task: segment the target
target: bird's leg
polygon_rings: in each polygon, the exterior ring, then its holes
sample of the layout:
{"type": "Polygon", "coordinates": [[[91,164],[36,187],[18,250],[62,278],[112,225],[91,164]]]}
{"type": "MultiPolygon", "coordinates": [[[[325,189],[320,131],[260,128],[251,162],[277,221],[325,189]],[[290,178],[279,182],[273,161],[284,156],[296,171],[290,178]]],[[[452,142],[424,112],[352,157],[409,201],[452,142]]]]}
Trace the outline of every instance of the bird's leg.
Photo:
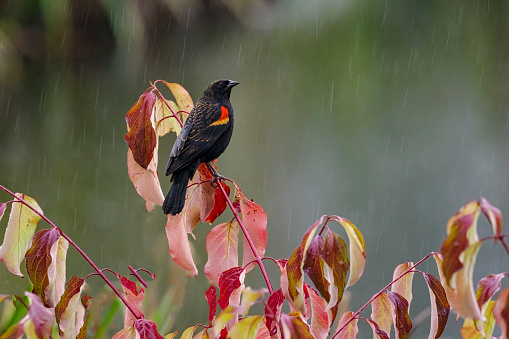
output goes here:
{"type": "Polygon", "coordinates": [[[221,181],[226,179],[227,178],[223,176],[218,173],[214,167],[209,161],[207,164],[207,165],[212,174],[212,178],[210,182],[211,186],[214,188],[218,188],[221,181]]]}

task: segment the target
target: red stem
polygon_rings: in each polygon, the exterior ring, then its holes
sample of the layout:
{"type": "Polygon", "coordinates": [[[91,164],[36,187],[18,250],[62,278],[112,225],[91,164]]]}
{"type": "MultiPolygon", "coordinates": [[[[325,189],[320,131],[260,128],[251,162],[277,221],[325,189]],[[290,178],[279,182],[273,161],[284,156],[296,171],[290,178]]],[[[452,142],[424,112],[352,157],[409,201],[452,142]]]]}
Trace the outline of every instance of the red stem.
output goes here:
{"type": "MultiPolygon", "coordinates": [[[[236,219],[244,234],[253,253],[264,278],[268,287],[270,295],[272,295],[274,291],[267,273],[261,259],[251,238],[248,233],[246,228],[238,214],[235,209],[224,188],[221,183],[219,179],[219,186],[230,208],[236,219]]],[[[210,168],[211,164],[207,164],[209,167],[209,171],[213,172],[210,168]]]]}
{"type": "Polygon", "coordinates": [[[108,285],[113,291],[120,299],[137,319],[141,319],[143,317],[136,313],[134,309],[120,293],[115,287],[112,283],[104,274],[86,254],[82,251],[80,247],[57,226],[43,214],[38,211],[33,207],[27,203],[24,199],[18,197],[12,192],[0,184],[0,189],[1,189],[12,196],[17,200],[29,208],[47,222],[51,226],[57,230],[63,238],[64,237],[82,256],[93,268],[97,273],[108,285]]]}
{"type": "Polygon", "coordinates": [[[358,317],[361,312],[368,306],[386,290],[392,285],[399,280],[408,273],[414,270],[414,268],[421,264],[424,261],[431,256],[439,253],[433,252],[431,252],[411,267],[408,269],[397,278],[392,281],[376,294],[372,296],[368,302],[367,302],[354,314],[352,316],[341,328],[339,328],[331,338],[332,339],[336,337],[351,321],[358,317]]]}
{"type": "MultiPolygon", "coordinates": [[[[244,234],[253,253],[264,278],[268,287],[270,294],[273,294],[273,289],[270,280],[263,264],[261,258],[258,254],[253,242],[245,226],[242,222],[233,205],[228,195],[221,184],[221,179],[218,177],[217,181],[223,195],[236,219],[244,234]]],[[[167,103],[163,96],[160,92],[155,85],[156,81],[152,86],[157,93],[163,100],[163,101],[170,110],[181,126],[182,128],[183,123],[175,112],[171,108],[167,103]]],[[[214,171],[211,164],[207,162],[207,168],[214,177],[214,171]]],[[[225,180],[227,180],[235,184],[231,179],[226,178],[225,180]]]]}

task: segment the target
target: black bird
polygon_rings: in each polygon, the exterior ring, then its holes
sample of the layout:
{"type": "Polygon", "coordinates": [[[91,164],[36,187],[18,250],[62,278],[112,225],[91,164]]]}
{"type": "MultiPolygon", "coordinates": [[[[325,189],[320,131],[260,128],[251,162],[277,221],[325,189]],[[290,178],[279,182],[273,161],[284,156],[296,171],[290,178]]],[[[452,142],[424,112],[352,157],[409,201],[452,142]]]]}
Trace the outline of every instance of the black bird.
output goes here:
{"type": "Polygon", "coordinates": [[[176,215],[182,211],[185,203],[186,192],[189,180],[193,177],[200,163],[215,160],[222,154],[228,145],[232,136],[234,120],[233,109],[229,99],[233,87],[239,84],[239,82],[220,78],[209,85],[192,110],[173,146],[166,168],[166,176],[172,174],[171,180],[173,183],[163,203],[163,210],[165,214],[176,215]]]}

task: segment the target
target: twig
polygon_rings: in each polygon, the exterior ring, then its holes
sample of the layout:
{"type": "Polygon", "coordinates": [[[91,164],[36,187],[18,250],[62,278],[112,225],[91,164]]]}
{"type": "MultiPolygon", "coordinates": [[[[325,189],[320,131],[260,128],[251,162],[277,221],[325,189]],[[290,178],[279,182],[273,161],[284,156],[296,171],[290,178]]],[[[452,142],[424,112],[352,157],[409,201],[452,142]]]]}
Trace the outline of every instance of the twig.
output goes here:
{"type": "Polygon", "coordinates": [[[331,338],[332,339],[336,337],[351,321],[358,317],[360,313],[393,284],[395,283],[408,273],[412,271],[416,267],[432,255],[437,254],[436,252],[431,252],[411,267],[404,272],[398,277],[392,281],[381,290],[370,298],[371,299],[367,302],[354,314],[352,316],[349,320],[345,322],[341,328],[339,328],[331,338]]]}
{"type": "Polygon", "coordinates": [[[25,205],[47,222],[51,226],[59,232],[61,236],[65,238],[82,256],[93,268],[97,273],[108,285],[113,291],[120,299],[138,320],[142,317],[136,313],[134,309],[120,293],[115,287],[112,283],[87,255],[81,249],[73,240],[69,237],[57,226],[43,214],[38,211],[33,207],[27,203],[24,199],[18,197],[12,192],[0,184],[0,189],[1,189],[12,196],[21,203],[25,205]]]}

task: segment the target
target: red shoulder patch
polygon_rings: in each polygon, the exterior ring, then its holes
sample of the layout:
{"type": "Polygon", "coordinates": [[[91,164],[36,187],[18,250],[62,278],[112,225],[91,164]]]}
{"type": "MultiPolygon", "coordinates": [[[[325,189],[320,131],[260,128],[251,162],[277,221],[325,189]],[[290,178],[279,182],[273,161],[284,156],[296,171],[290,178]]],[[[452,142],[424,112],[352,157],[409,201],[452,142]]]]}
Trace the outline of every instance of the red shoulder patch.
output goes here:
{"type": "Polygon", "coordinates": [[[223,125],[229,122],[229,114],[228,110],[225,106],[221,106],[221,116],[218,120],[211,124],[211,125],[215,126],[219,125],[223,125]]]}

